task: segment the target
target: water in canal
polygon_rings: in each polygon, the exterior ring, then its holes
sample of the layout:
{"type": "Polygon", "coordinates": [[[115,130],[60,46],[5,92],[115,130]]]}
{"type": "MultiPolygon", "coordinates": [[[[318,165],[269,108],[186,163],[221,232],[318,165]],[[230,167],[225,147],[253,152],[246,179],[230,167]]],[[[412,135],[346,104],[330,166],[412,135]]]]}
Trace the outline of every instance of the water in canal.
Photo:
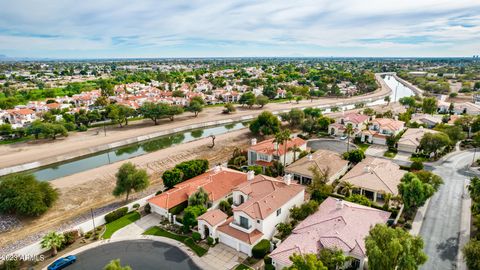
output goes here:
{"type": "Polygon", "coordinates": [[[148,153],[153,152],[179,144],[189,142],[194,140],[208,137],[211,135],[218,135],[247,127],[247,123],[233,123],[225,125],[200,129],[168,135],[145,141],[121,147],[104,152],[100,152],[87,157],[83,157],[77,160],[68,161],[57,165],[52,165],[32,171],[39,181],[48,181],[95,168],[119,161],[135,157],[148,153]]]}

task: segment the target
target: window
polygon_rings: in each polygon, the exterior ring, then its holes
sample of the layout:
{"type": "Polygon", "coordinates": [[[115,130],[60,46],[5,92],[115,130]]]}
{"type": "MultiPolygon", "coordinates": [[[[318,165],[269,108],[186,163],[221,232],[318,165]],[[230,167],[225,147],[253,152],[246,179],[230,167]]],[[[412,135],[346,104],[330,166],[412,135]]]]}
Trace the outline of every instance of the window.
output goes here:
{"type": "Polygon", "coordinates": [[[249,227],[249,224],[248,219],[242,216],[240,216],[240,226],[246,229],[250,228],[249,227]]]}
{"type": "Polygon", "coordinates": [[[268,161],[268,157],[270,156],[263,154],[259,153],[258,155],[258,159],[264,161],[268,161]]]}
{"type": "Polygon", "coordinates": [[[277,210],[276,214],[278,217],[281,213],[281,208],[277,210]]]}

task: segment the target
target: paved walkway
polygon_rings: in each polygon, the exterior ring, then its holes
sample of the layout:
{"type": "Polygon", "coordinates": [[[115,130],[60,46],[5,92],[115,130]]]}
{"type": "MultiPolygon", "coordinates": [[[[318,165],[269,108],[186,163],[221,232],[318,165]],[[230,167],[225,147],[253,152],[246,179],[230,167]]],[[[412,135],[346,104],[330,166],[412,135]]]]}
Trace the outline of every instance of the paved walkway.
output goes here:
{"type": "Polygon", "coordinates": [[[243,253],[237,251],[232,248],[225,245],[220,243],[210,248],[207,254],[199,259],[204,262],[207,266],[206,270],[207,269],[219,270],[226,269],[233,269],[247,258],[247,255],[243,253]]]}
{"type": "Polygon", "coordinates": [[[159,224],[161,220],[160,216],[154,213],[153,213],[143,217],[135,222],[130,224],[119,230],[114,233],[111,237],[113,239],[119,238],[130,237],[140,236],[149,228],[159,224]]]}

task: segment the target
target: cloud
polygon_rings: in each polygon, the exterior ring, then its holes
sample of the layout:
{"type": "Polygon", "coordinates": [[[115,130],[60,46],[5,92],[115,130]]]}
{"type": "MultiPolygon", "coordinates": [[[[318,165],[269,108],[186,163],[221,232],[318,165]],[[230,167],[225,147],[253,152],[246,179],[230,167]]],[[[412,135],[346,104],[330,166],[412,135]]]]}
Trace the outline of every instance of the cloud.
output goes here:
{"type": "Polygon", "coordinates": [[[297,1],[269,0],[261,1],[245,0],[217,1],[198,0],[194,1],[114,0],[93,1],[49,0],[37,1],[18,0],[0,2],[0,53],[19,56],[80,57],[100,57],[104,56],[123,57],[202,56],[223,56],[300,55],[323,56],[335,55],[342,56],[370,55],[381,56],[438,56],[471,55],[478,52],[480,29],[480,3],[476,0],[405,0],[401,1],[371,0],[367,1],[349,0],[301,0],[297,1]]]}

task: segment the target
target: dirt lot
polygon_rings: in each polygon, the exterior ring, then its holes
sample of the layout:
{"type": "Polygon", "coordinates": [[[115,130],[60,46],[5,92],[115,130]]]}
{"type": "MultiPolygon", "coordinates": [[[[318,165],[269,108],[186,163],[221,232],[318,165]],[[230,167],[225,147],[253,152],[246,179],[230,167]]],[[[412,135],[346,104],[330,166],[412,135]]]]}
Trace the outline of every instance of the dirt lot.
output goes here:
{"type": "MultiPolygon", "coordinates": [[[[0,254],[19,247],[39,239],[43,233],[53,230],[65,229],[87,217],[90,209],[97,209],[101,207],[106,211],[117,207],[125,198],[116,198],[111,195],[115,182],[114,175],[124,161],[122,161],[55,180],[51,182],[60,192],[60,198],[51,210],[39,218],[27,220],[22,220],[24,226],[0,235],[0,245],[4,248],[8,245],[8,250],[0,250],[0,254]]],[[[149,189],[139,194],[134,194],[131,198],[138,198],[153,193],[162,188],[159,177],[163,171],[172,167],[176,164],[183,161],[198,158],[208,159],[211,165],[227,161],[235,147],[247,147],[249,141],[247,129],[237,131],[216,137],[216,145],[213,149],[209,148],[212,139],[207,138],[165,149],[128,160],[146,169],[151,176],[151,185],[149,189]]]]}

